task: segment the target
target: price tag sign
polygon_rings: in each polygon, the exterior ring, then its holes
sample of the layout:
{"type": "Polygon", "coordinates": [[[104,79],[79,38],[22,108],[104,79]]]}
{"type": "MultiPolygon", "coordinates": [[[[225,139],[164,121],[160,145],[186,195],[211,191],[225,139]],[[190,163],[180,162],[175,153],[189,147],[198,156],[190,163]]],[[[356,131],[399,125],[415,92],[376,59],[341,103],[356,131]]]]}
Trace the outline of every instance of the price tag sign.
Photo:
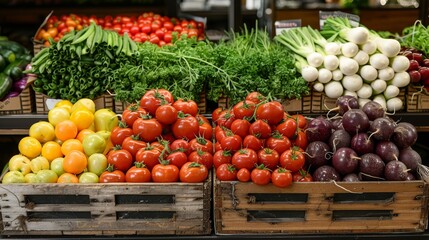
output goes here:
{"type": "Polygon", "coordinates": [[[320,29],[322,29],[325,22],[327,18],[332,17],[341,17],[348,18],[352,26],[355,27],[359,26],[360,18],[358,15],[347,13],[339,11],[319,11],[319,21],[320,29]]]}
{"type": "Polygon", "coordinates": [[[284,20],[276,21],[275,24],[275,31],[276,35],[282,34],[281,33],[282,31],[286,31],[293,28],[301,27],[302,24],[301,19],[293,19],[289,20],[284,20]]]}

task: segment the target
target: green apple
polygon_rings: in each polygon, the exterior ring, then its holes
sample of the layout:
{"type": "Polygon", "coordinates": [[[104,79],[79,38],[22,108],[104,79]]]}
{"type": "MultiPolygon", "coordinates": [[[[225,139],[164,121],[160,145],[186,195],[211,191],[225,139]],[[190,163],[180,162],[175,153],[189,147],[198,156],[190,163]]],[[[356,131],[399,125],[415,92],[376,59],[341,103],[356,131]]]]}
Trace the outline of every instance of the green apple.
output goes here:
{"type": "Polygon", "coordinates": [[[37,182],[40,183],[56,183],[58,179],[58,177],[56,173],[52,170],[48,169],[41,169],[43,170],[39,170],[36,174],[37,182]]]}
{"type": "Polygon", "coordinates": [[[98,183],[99,181],[99,176],[92,172],[83,172],[79,177],[79,183],[98,183]]]}
{"type": "Polygon", "coordinates": [[[33,173],[36,173],[41,170],[45,170],[49,169],[49,162],[45,157],[41,156],[35,158],[30,161],[30,166],[33,173]]]}
{"type": "Polygon", "coordinates": [[[10,159],[8,164],[10,172],[11,171],[19,171],[24,175],[25,175],[31,172],[30,160],[26,157],[24,155],[18,154],[16,155],[15,155],[10,159]]]}
{"type": "Polygon", "coordinates": [[[90,155],[88,159],[88,171],[94,173],[98,176],[100,176],[106,169],[108,164],[107,159],[107,158],[104,154],[100,153],[95,153],[91,155],[90,155]]]}
{"type": "Polygon", "coordinates": [[[21,183],[25,183],[25,178],[22,172],[18,171],[14,170],[16,171],[10,171],[8,172],[3,176],[2,183],[5,184],[21,183]]]}
{"type": "Polygon", "coordinates": [[[57,175],[57,176],[61,176],[65,172],[63,168],[63,164],[64,158],[60,157],[53,160],[52,161],[50,164],[50,169],[54,171],[57,175]]]}
{"type": "Polygon", "coordinates": [[[38,183],[38,181],[35,173],[29,173],[25,175],[25,182],[28,183],[38,183]]]}

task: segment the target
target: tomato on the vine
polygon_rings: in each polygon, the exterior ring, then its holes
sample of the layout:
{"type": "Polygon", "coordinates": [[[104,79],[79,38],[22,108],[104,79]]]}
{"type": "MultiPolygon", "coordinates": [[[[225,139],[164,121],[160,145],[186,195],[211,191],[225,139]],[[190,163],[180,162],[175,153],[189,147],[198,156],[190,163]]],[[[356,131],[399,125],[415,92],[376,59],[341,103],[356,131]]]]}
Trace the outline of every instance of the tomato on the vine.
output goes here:
{"type": "Polygon", "coordinates": [[[223,150],[236,151],[240,149],[242,145],[242,140],[240,136],[232,133],[228,133],[225,137],[220,140],[220,143],[223,150]]]}
{"type": "Polygon", "coordinates": [[[186,138],[186,139],[191,140],[198,136],[199,131],[199,127],[198,120],[193,116],[189,115],[185,115],[179,111],[179,115],[177,121],[173,124],[172,129],[174,135],[177,139],[186,138]]]}
{"type": "Polygon", "coordinates": [[[294,140],[293,138],[292,144],[295,146],[297,146],[302,149],[306,149],[308,144],[307,136],[306,135],[305,131],[299,129],[296,136],[294,140]]]}
{"type": "Polygon", "coordinates": [[[293,119],[296,120],[297,123],[299,128],[301,129],[305,129],[307,126],[308,122],[307,120],[303,115],[299,114],[294,114],[296,115],[289,116],[293,119]]]}
{"type": "Polygon", "coordinates": [[[179,99],[175,101],[172,106],[178,110],[176,111],[180,111],[186,114],[188,114],[195,117],[197,115],[198,111],[198,106],[196,102],[192,100],[189,100],[179,99]]]}
{"type": "Polygon", "coordinates": [[[155,118],[161,123],[166,125],[173,124],[177,119],[178,115],[178,111],[173,106],[169,105],[162,105],[158,107],[155,113],[155,118]]]}
{"type": "Polygon", "coordinates": [[[194,183],[204,182],[207,179],[208,175],[208,169],[202,164],[194,162],[187,162],[181,167],[179,172],[180,180],[181,182],[194,183]]]}
{"type": "Polygon", "coordinates": [[[147,144],[143,141],[141,141],[140,137],[137,135],[131,135],[133,136],[126,137],[123,141],[121,147],[122,145],[122,149],[124,149],[130,152],[134,158],[139,150],[143,148],[146,148],[147,144]]]}
{"type": "Polygon", "coordinates": [[[249,134],[249,130],[250,126],[251,125],[249,121],[244,119],[237,119],[233,121],[230,128],[233,133],[238,135],[242,138],[244,138],[249,134]]]}
{"type": "Polygon", "coordinates": [[[197,137],[189,141],[191,151],[201,150],[213,154],[214,147],[212,142],[209,140],[202,137],[197,137]]]}
{"type": "Polygon", "coordinates": [[[113,165],[114,169],[121,170],[119,171],[125,172],[131,167],[133,162],[133,158],[132,154],[128,151],[124,149],[119,145],[117,145],[110,151],[109,152],[107,156],[107,161],[109,165],[113,165]]]}
{"type": "Polygon", "coordinates": [[[294,173],[293,176],[293,181],[296,182],[312,182],[313,180],[313,179],[310,173],[303,169],[300,169],[300,170],[294,173]]]}
{"type": "Polygon", "coordinates": [[[105,171],[100,175],[99,180],[100,183],[110,183],[121,182],[125,182],[125,173],[119,170],[111,170],[114,168],[107,168],[109,169],[105,171]]]}
{"type": "Polygon", "coordinates": [[[258,151],[264,147],[265,143],[264,144],[264,139],[261,139],[257,137],[254,135],[247,135],[244,139],[242,144],[244,148],[249,148],[255,151],[258,151]]]}
{"type": "Polygon", "coordinates": [[[127,124],[122,121],[120,121],[118,126],[114,127],[110,135],[110,139],[113,145],[114,146],[118,145],[122,145],[124,139],[133,135],[133,130],[125,125],[127,124]]]}
{"type": "Polygon", "coordinates": [[[164,104],[172,104],[174,100],[174,98],[171,92],[165,89],[151,89],[144,94],[140,100],[140,106],[147,111],[153,116],[155,116],[156,110],[158,107],[164,104]]]}
{"type": "Polygon", "coordinates": [[[233,106],[233,111],[236,119],[251,119],[254,114],[256,107],[256,106],[255,102],[249,100],[245,100],[239,102],[233,106]]]}
{"type": "Polygon", "coordinates": [[[158,164],[154,166],[151,172],[152,174],[152,178],[153,182],[177,182],[179,179],[179,168],[176,166],[171,164],[170,165],[168,161],[163,160],[158,164]]]}
{"type": "Polygon", "coordinates": [[[212,115],[212,121],[216,123],[219,118],[220,113],[224,110],[223,109],[219,107],[220,108],[215,108],[217,109],[213,110],[212,115]]]}
{"type": "Polygon", "coordinates": [[[290,139],[295,137],[297,133],[297,129],[298,125],[296,120],[292,118],[287,118],[281,123],[277,125],[276,130],[281,134],[286,137],[290,139]]]}
{"type": "Polygon", "coordinates": [[[215,168],[218,168],[221,164],[226,163],[231,163],[232,157],[232,155],[230,151],[224,150],[219,150],[215,152],[213,156],[213,164],[215,168]]]}
{"type": "Polygon", "coordinates": [[[279,153],[275,150],[269,148],[265,148],[258,151],[258,164],[264,164],[264,166],[272,170],[273,170],[276,168],[277,168],[279,161],[279,153]]]}
{"type": "Polygon", "coordinates": [[[254,150],[248,148],[244,148],[239,150],[232,156],[232,158],[231,163],[239,169],[244,168],[251,170],[254,168],[257,163],[258,159],[257,154],[254,150]]]}
{"type": "Polygon", "coordinates": [[[141,118],[139,118],[134,122],[132,127],[134,135],[139,135],[139,136],[143,141],[150,142],[155,141],[162,133],[162,127],[161,123],[157,120],[153,118],[151,118],[147,115],[146,115],[141,118]]]}
{"type": "Polygon", "coordinates": [[[175,139],[170,145],[170,150],[173,151],[179,151],[183,152],[187,155],[188,155],[192,152],[190,148],[190,145],[188,141],[184,139],[175,139]]]}
{"type": "Polygon", "coordinates": [[[208,168],[206,169],[211,169],[213,165],[213,156],[210,152],[206,152],[199,149],[198,150],[191,152],[188,157],[188,161],[191,162],[196,162],[204,165],[208,168]]]}
{"type": "Polygon", "coordinates": [[[290,186],[292,183],[292,174],[290,171],[280,167],[274,170],[271,176],[271,182],[272,182],[274,186],[280,187],[282,188],[290,186]]]}
{"type": "Polygon", "coordinates": [[[267,185],[271,180],[271,173],[269,169],[267,168],[262,164],[260,165],[259,165],[251,171],[251,178],[252,182],[258,185],[267,185]]]}
{"type": "Polygon", "coordinates": [[[271,134],[272,129],[271,128],[269,124],[266,121],[259,119],[254,122],[253,122],[249,128],[249,134],[257,136],[260,138],[264,139],[268,138],[271,134]]]}
{"type": "Polygon", "coordinates": [[[303,168],[303,167],[305,163],[305,156],[302,151],[297,150],[293,148],[283,152],[280,156],[280,165],[284,168],[293,172],[296,172],[303,168]]]}
{"type": "Polygon", "coordinates": [[[184,164],[188,162],[188,157],[185,153],[180,151],[176,151],[169,154],[166,158],[166,160],[170,161],[170,164],[177,166],[180,169],[184,164]]]}
{"type": "Polygon", "coordinates": [[[126,182],[150,182],[151,180],[151,172],[146,167],[143,163],[137,162],[135,162],[135,166],[133,166],[126,172],[125,177],[126,182]]]}
{"type": "Polygon", "coordinates": [[[255,103],[256,104],[257,104],[265,100],[265,95],[264,97],[261,93],[257,92],[251,92],[246,96],[245,100],[251,101],[255,103]]]}
{"type": "Polygon", "coordinates": [[[237,170],[234,165],[226,163],[222,164],[216,169],[216,176],[218,180],[223,181],[233,181],[237,179],[237,170]]]}
{"type": "Polygon", "coordinates": [[[149,170],[153,170],[152,169],[155,165],[159,164],[159,160],[161,153],[162,152],[158,149],[153,148],[152,146],[147,146],[149,147],[143,148],[138,150],[135,157],[135,161],[144,163],[149,170]]]}
{"type": "Polygon", "coordinates": [[[282,135],[277,132],[273,132],[275,133],[270,137],[267,139],[265,143],[267,147],[275,150],[279,153],[277,154],[281,154],[285,151],[291,148],[292,145],[290,140],[286,137],[282,135]]]}
{"type": "Polygon", "coordinates": [[[271,101],[262,104],[257,107],[256,112],[256,119],[265,120],[266,120],[268,124],[273,125],[273,124],[277,124],[283,119],[284,113],[284,109],[283,105],[279,102],[275,101],[271,101]]]}

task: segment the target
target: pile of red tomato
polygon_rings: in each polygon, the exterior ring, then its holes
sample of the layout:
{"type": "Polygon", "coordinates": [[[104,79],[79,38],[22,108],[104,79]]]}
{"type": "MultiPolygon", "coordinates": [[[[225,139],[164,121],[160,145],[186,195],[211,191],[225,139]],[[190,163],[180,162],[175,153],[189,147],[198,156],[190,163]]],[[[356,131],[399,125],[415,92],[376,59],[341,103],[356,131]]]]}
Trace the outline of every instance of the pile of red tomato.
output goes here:
{"type": "Polygon", "coordinates": [[[89,26],[90,22],[94,22],[103,28],[116,31],[121,35],[127,32],[131,39],[137,42],[150,42],[162,46],[171,43],[173,32],[176,32],[180,35],[185,34],[189,37],[195,37],[200,40],[204,38],[204,23],[185,19],[172,18],[151,12],[147,12],[136,16],[122,16],[124,15],[99,17],[93,15],[89,17],[75,14],[63,15],[59,17],[53,15],[49,17],[45,25],[37,34],[36,39],[44,41],[45,46],[49,46],[49,37],[57,42],[67,33],[73,30],[80,30],[84,27],[89,26]]]}
{"type": "Polygon", "coordinates": [[[119,125],[112,130],[110,137],[112,143],[115,147],[107,153],[109,170],[99,182],[178,182],[202,182],[206,180],[213,164],[213,144],[211,140],[213,135],[213,128],[207,119],[203,116],[198,114],[198,106],[194,101],[179,99],[175,101],[173,95],[167,90],[161,89],[147,91],[141,99],[139,104],[130,104],[122,114],[122,120],[119,125]]]}
{"type": "Polygon", "coordinates": [[[312,181],[311,175],[306,171],[304,151],[307,145],[307,138],[304,130],[307,124],[306,118],[301,115],[290,115],[286,113],[282,104],[277,101],[267,101],[264,96],[256,92],[251,92],[246,98],[229,109],[215,109],[212,114],[212,119],[216,126],[214,131],[215,137],[215,152],[213,158],[213,163],[216,169],[216,178],[223,181],[233,181],[238,180],[244,182],[250,181],[259,185],[265,185],[271,182],[274,186],[283,187],[290,186],[293,181],[312,181]]]}

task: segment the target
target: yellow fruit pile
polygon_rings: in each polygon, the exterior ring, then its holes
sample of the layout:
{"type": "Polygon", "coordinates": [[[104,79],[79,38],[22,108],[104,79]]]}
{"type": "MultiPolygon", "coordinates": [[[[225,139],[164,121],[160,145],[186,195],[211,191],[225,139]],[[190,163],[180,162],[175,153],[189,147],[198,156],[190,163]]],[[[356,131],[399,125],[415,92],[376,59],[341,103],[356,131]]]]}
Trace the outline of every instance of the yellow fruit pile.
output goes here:
{"type": "Polygon", "coordinates": [[[113,147],[110,138],[110,132],[114,127],[118,125],[118,119],[115,113],[108,109],[100,109],[96,111],[95,103],[92,100],[84,98],[79,100],[73,104],[67,100],[60,100],[48,113],[48,121],[40,121],[32,125],[29,130],[29,135],[21,139],[18,145],[20,154],[13,156],[8,163],[9,172],[5,174],[2,180],[2,184],[15,183],[59,183],[98,182],[98,177],[103,169],[107,168],[107,161],[105,154],[113,147]],[[96,158],[92,166],[88,166],[88,159],[96,158]],[[98,170],[91,172],[90,168],[98,170]]]}

